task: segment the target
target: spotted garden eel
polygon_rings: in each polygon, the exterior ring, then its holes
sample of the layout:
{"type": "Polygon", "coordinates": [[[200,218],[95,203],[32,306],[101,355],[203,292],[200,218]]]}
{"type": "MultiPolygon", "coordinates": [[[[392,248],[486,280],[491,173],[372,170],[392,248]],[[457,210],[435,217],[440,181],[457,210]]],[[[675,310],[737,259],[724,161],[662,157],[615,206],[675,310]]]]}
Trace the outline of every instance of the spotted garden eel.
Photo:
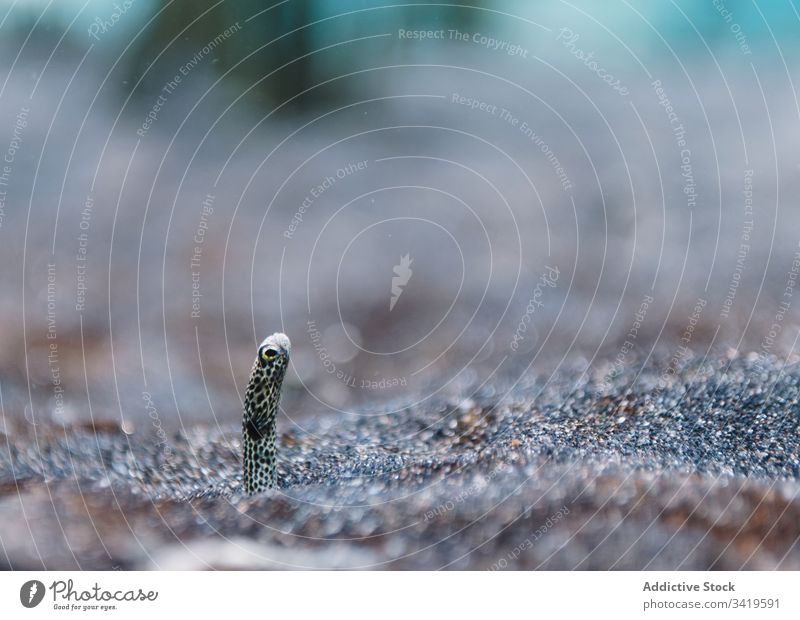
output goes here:
{"type": "Polygon", "coordinates": [[[274,333],[262,342],[252,369],[244,400],[243,431],[243,471],[244,487],[247,494],[252,495],[277,486],[276,431],[276,416],[280,399],[282,385],[288,365],[291,345],[288,337],[282,333],[274,333]]]}

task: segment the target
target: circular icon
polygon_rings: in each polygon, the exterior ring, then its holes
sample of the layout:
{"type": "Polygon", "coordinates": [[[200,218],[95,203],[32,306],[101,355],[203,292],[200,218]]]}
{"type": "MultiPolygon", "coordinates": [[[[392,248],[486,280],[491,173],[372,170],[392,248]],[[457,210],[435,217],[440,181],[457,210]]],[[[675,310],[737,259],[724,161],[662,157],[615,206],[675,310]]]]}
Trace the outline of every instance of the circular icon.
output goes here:
{"type": "Polygon", "coordinates": [[[32,608],[37,606],[43,600],[45,593],[45,586],[41,581],[35,580],[30,580],[23,584],[20,590],[20,600],[23,606],[27,608],[32,608]]]}

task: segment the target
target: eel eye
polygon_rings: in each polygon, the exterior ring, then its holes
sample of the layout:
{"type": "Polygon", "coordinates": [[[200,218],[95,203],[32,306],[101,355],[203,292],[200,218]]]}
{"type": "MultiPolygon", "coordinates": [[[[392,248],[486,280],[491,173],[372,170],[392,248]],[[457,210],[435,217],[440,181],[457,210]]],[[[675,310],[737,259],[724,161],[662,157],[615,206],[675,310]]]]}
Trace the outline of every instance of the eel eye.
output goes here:
{"type": "Polygon", "coordinates": [[[260,357],[263,361],[268,362],[273,361],[278,355],[278,351],[271,347],[263,347],[261,350],[260,357]]]}

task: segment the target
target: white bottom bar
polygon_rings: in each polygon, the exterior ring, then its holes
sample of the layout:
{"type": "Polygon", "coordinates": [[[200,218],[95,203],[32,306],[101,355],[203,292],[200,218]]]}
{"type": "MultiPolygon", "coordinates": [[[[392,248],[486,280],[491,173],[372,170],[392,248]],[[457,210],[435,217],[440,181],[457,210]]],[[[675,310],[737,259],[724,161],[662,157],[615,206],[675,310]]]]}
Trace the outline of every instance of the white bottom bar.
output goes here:
{"type": "Polygon", "coordinates": [[[167,618],[295,618],[346,617],[352,619],[559,617],[568,612],[569,617],[660,618],[799,618],[797,573],[719,572],[514,573],[510,572],[367,573],[345,572],[56,572],[18,573],[0,575],[0,609],[4,618],[62,617],[167,618]],[[29,602],[42,599],[35,607],[25,608],[23,598],[29,602]],[[38,581],[31,594],[30,580],[38,581]]]}

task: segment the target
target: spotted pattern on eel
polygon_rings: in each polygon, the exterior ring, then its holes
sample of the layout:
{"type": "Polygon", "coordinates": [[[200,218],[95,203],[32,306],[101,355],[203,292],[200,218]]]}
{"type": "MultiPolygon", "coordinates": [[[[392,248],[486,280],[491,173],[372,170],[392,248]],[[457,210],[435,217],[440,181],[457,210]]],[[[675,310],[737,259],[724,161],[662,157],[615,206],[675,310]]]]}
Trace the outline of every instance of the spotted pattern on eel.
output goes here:
{"type": "Polygon", "coordinates": [[[262,342],[252,369],[244,400],[243,431],[243,469],[244,487],[247,494],[252,495],[277,486],[276,417],[280,399],[282,385],[288,365],[291,345],[288,337],[282,333],[274,333],[262,342]]]}

